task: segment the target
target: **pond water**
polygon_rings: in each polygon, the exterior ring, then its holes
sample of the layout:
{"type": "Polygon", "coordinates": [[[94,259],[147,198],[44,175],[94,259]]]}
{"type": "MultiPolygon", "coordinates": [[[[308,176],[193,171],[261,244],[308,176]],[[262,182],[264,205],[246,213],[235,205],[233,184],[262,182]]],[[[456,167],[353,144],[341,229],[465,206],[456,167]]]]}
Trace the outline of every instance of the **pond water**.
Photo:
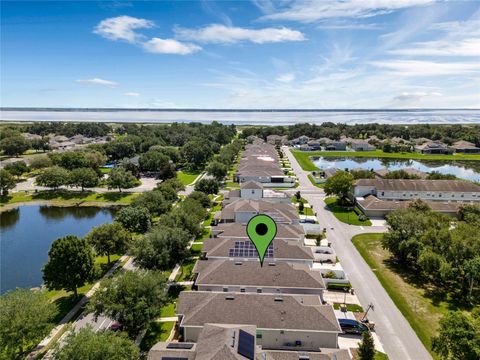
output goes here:
{"type": "Polygon", "coordinates": [[[33,206],[23,206],[0,213],[0,293],[20,287],[25,288],[38,287],[43,283],[41,270],[48,258],[48,253],[51,243],[56,239],[70,234],[82,237],[88,233],[92,227],[112,221],[114,210],[110,209],[94,207],[56,207],[31,205],[33,206]]]}
{"type": "Polygon", "coordinates": [[[349,170],[357,168],[378,170],[384,168],[391,170],[396,170],[408,168],[413,168],[425,172],[437,171],[443,174],[453,174],[459,178],[474,181],[480,181],[480,161],[427,161],[422,161],[403,159],[369,158],[328,157],[311,158],[314,165],[321,169],[332,168],[337,168],[342,170],[347,169],[349,170]]]}

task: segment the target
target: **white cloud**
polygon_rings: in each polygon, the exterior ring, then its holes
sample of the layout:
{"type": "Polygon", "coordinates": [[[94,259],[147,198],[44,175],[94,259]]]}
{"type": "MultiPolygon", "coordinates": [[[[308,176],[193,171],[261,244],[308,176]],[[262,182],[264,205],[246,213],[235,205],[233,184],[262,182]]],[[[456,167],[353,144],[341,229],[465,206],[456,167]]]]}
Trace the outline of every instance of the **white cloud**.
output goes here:
{"type": "Polygon", "coordinates": [[[425,98],[442,96],[442,94],[438,92],[433,92],[416,91],[412,92],[403,92],[393,98],[393,102],[395,106],[406,107],[416,107],[420,105],[421,101],[425,98]]]}
{"type": "Polygon", "coordinates": [[[277,78],[276,80],[280,82],[287,83],[289,83],[295,80],[295,74],[291,73],[285,73],[287,74],[283,74],[278,77],[277,78]]]}
{"type": "Polygon", "coordinates": [[[134,92],[126,92],[128,93],[124,93],[123,95],[131,97],[139,97],[140,95],[140,93],[134,92]]]}
{"type": "Polygon", "coordinates": [[[110,87],[114,87],[118,86],[118,83],[116,82],[103,79],[99,78],[94,78],[90,79],[80,79],[76,80],[77,83],[81,83],[88,84],[98,85],[110,87]]]}
{"type": "Polygon", "coordinates": [[[163,39],[155,37],[145,42],[142,45],[145,50],[152,53],[167,54],[172,54],[185,55],[193,53],[201,50],[201,47],[194,44],[188,43],[183,43],[178,41],[174,39],[163,39]]]}
{"type": "Polygon", "coordinates": [[[283,42],[290,41],[302,41],[306,39],[302,32],[285,27],[275,28],[251,29],[227,26],[220,24],[212,24],[202,28],[198,29],[175,28],[176,37],[186,40],[197,41],[203,43],[230,44],[246,41],[258,44],[283,42]]]}
{"type": "Polygon", "coordinates": [[[395,75],[402,76],[431,76],[454,75],[460,75],[478,73],[480,72],[480,63],[476,62],[456,62],[444,63],[429,61],[407,60],[393,60],[389,61],[373,61],[369,64],[392,71],[395,75]]]}
{"type": "Polygon", "coordinates": [[[390,51],[390,53],[398,55],[417,56],[476,56],[476,57],[480,56],[480,38],[471,38],[457,41],[455,40],[450,41],[448,40],[444,40],[421,42],[414,43],[412,47],[399,49],[390,51]]]}
{"type": "Polygon", "coordinates": [[[155,25],[152,21],[144,19],[127,16],[121,16],[119,17],[109,18],[102,20],[95,28],[93,32],[109,40],[122,40],[133,43],[139,40],[142,36],[134,31],[135,29],[150,28],[155,25]]]}
{"type": "MultiPolygon", "coordinates": [[[[337,0],[333,1],[313,0],[295,1],[289,4],[288,7],[274,10],[262,17],[262,19],[273,20],[284,20],[304,22],[314,22],[322,19],[335,18],[364,18],[392,12],[400,9],[417,6],[432,4],[435,0],[362,0],[337,0]]],[[[268,8],[264,7],[261,10],[268,11],[268,8]]]]}

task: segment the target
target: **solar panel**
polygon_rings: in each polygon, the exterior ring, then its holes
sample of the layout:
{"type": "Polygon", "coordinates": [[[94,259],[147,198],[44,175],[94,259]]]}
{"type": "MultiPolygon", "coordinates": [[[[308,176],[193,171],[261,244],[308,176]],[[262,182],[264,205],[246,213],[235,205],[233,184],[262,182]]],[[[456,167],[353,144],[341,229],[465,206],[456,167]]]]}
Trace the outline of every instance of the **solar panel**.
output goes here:
{"type": "Polygon", "coordinates": [[[168,349],[189,349],[193,348],[194,344],[192,343],[170,343],[165,347],[168,349]]]}
{"type": "Polygon", "coordinates": [[[252,335],[240,329],[239,331],[238,350],[237,350],[239,354],[245,357],[250,360],[254,360],[255,352],[255,337],[252,335]]]}
{"type": "MultiPolygon", "coordinates": [[[[229,249],[229,257],[248,257],[255,258],[259,256],[254,245],[248,240],[244,241],[235,241],[233,248],[229,249]]],[[[270,244],[265,255],[266,258],[273,258],[273,246],[274,245],[270,244]]]]}
{"type": "Polygon", "coordinates": [[[162,357],[161,360],[188,360],[188,358],[184,357],[162,357]]]}

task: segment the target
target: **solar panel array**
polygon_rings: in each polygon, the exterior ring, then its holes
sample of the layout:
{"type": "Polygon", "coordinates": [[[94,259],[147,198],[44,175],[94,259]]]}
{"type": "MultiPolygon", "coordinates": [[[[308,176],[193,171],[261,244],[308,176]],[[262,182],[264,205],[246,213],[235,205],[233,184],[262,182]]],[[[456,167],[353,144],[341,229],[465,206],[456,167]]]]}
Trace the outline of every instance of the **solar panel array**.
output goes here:
{"type": "Polygon", "coordinates": [[[255,337],[252,335],[240,329],[239,331],[238,350],[237,350],[239,354],[245,357],[250,360],[254,360],[255,350],[255,337]]]}
{"type": "MultiPolygon", "coordinates": [[[[256,248],[250,240],[244,241],[235,241],[234,247],[229,250],[229,257],[235,257],[254,258],[258,257],[258,254],[256,248]]],[[[273,252],[273,246],[274,245],[270,244],[266,251],[265,258],[273,258],[274,253],[273,252]]]]}
{"type": "Polygon", "coordinates": [[[169,349],[192,349],[194,345],[193,343],[185,343],[177,342],[175,343],[171,343],[167,344],[166,348],[169,349]]]}

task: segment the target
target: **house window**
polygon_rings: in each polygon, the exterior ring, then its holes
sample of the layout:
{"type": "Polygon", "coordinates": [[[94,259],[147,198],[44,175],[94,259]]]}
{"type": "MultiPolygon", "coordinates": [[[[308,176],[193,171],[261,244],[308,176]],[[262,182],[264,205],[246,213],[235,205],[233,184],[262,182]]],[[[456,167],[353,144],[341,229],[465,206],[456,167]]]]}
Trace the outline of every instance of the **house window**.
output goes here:
{"type": "Polygon", "coordinates": [[[256,291],[258,293],[262,293],[262,288],[257,288],[256,291]]]}
{"type": "Polygon", "coordinates": [[[284,335],[282,334],[284,334],[284,330],[280,330],[280,334],[284,335]]]}
{"type": "Polygon", "coordinates": [[[439,197],[442,197],[442,194],[439,194],[439,197]]]}
{"type": "Polygon", "coordinates": [[[386,194],[383,192],[382,191],[381,196],[384,196],[386,194]]]}
{"type": "Polygon", "coordinates": [[[240,292],[244,293],[246,291],[245,288],[241,287],[243,288],[240,288],[240,292]]]}
{"type": "Polygon", "coordinates": [[[228,287],[223,287],[223,292],[228,292],[228,287]]]}
{"type": "Polygon", "coordinates": [[[254,194],[256,192],[253,190],[251,190],[251,194],[254,194]]]}
{"type": "Polygon", "coordinates": [[[262,339],[262,335],[261,331],[257,330],[256,334],[256,338],[258,339],[262,339]]]}
{"type": "Polygon", "coordinates": [[[462,199],[464,196],[464,194],[461,194],[462,199]]]}

